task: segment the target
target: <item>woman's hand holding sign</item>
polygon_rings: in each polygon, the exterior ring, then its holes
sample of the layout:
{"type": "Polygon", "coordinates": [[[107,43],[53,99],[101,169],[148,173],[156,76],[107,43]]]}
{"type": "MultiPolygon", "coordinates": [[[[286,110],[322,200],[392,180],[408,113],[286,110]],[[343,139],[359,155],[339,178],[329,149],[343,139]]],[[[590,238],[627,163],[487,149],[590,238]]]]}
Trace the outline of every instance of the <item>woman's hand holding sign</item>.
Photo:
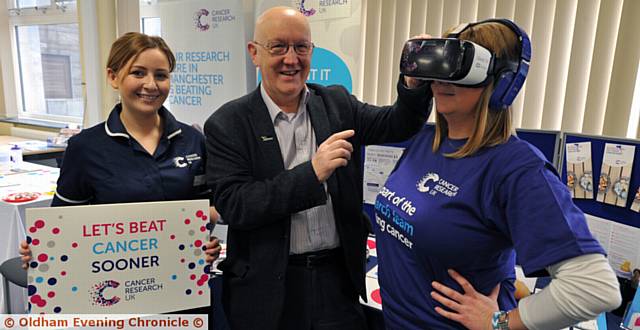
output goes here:
{"type": "Polygon", "coordinates": [[[27,270],[28,266],[28,265],[32,258],[31,257],[31,250],[26,240],[24,240],[20,242],[19,251],[20,256],[21,254],[22,263],[23,261],[22,268],[27,270]]]}
{"type": "MultiPolygon", "coordinates": [[[[205,261],[210,264],[217,260],[219,256],[221,251],[221,247],[219,239],[216,237],[211,237],[209,242],[205,243],[205,255],[206,253],[205,261]]],[[[210,223],[215,224],[220,217],[218,213],[214,207],[210,207],[210,218],[209,216],[210,223]]]]}

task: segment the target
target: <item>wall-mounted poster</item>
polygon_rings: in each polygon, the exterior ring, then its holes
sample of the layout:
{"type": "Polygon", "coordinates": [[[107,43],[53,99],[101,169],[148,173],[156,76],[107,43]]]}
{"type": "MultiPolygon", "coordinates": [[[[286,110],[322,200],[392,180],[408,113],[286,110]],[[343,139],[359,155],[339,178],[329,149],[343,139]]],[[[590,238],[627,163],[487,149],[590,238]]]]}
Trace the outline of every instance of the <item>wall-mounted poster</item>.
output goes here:
{"type": "Polygon", "coordinates": [[[631,173],[634,159],[635,146],[609,143],[606,143],[603,155],[603,159],[598,186],[598,190],[597,201],[618,206],[625,207],[629,192],[629,188],[631,173]]]}
{"type": "Polygon", "coordinates": [[[156,202],[27,209],[27,240],[30,244],[33,257],[28,273],[28,297],[31,313],[94,314],[153,314],[170,312],[209,305],[209,267],[205,262],[203,246],[209,237],[209,200],[156,202]]]}
{"type": "Polygon", "coordinates": [[[566,165],[567,175],[567,185],[571,192],[572,197],[578,199],[593,199],[593,176],[591,156],[591,142],[582,142],[580,143],[567,143],[565,148],[567,161],[566,165]]]}
{"type": "MultiPolygon", "coordinates": [[[[183,0],[181,1],[161,1],[151,5],[142,3],[140,7],[143,22],[149,21],[161,25],[150,32],[160,33],[174,52],[176,59],[176,66],[171,75],[171,91],[165,104],[177,119],[186,123],[202,125],[215,110],[225,103],[247,93],[246,39],[244,32],[244,14],[242,1],[210,0],[183,0]]],[[[142,24],[146,27],[154,24],[142,24]]]]}

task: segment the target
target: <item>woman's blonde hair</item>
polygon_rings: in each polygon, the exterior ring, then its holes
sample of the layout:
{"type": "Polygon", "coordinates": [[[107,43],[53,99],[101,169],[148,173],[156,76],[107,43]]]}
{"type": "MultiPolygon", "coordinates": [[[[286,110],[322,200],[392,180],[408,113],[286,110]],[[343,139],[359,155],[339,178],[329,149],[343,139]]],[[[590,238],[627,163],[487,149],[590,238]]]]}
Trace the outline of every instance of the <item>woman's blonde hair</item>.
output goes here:
{"type": "MultiPolygon", "coordinates": [[[[456,158],[460,158],[472,155],[482,148],[494,146],[506,142],[514,132],[512,126],[512,107],[502,110],[489,108],[489,102],[494,86],[493,82],[486,86],[475,108],[476,121],[472,132],[466,143],[458,150],[445,156],[456,158]]],[[[510,28],[503,24],[495,22],[486,22],[469,27],[460,34],[459,39],[468,40],[478,44],[490,50],[498,57],[518,61],[521,45],[515,33],[510,28]]],[[[443,115],[436,113],[436,129],[432,148],[434,152],[438,150],[442,142],[448,135],[448,125],[443,115]]],[[[453,30],[451,29],[443,34],[445,38],[453,30]]]]}
{"type": "Polygon", "coordinates": [[[175,56],[166,43],[162,38],[155,36],[151,36],[137,32],[127,32],[115,41],[112,45],[107,62],[107,68],[112,70],[112,72],[116,73],[125,68],[126,64],[132,59],[134,59],[147,49],[158,49],[165,54],[169,63],[170,73],[175,67],[175,56]]]}

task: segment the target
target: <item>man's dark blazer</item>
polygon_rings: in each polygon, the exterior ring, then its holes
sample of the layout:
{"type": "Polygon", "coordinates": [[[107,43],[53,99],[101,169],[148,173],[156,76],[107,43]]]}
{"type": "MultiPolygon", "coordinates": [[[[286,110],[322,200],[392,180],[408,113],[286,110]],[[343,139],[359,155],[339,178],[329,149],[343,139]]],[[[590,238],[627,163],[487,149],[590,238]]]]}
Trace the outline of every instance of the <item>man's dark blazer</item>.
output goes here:
{"type": "MultiPolygon", "coordinates": [[[[317,178],[310,161],[301,164],[289,170],[285,170],[273,123],[258,88],[251,93],[222,106],[205,123],[207,154],[207,181],[213,190],[215,207],[228,224],[227,257],[218,267],[223,271],[223,306],[232,329],[276,329],[284,306],[285,277],[290,245],[290,215],[294,213],[326,203],[325,190],[317,178]]],[[[306,107],[319,145],[332,134],[349,129],[355,129],[355,136],[349,140],[353,145],[352,157],[347,166],[337,169],[326,182],[332,198],[337,230],[351,280],[358,294],[366,298],[364,276],[367,227],[361,211],[362,201],[361,145],[404,141],[420,130],[426,121],[430,107],[431,91],[427,85],[411,91],[398,83],[398,101],[393,106],[379,107],[360,102],[340,86],[325,87],[309,83],[310,97],[306,107]]]]}

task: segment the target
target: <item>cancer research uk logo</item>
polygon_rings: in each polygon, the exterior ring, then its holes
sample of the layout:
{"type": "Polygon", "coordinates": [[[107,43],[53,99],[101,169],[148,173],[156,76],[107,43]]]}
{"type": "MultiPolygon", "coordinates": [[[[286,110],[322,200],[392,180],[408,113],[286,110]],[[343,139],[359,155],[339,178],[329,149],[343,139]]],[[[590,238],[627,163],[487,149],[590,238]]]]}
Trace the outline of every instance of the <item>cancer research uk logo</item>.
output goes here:
{"type": "Polygon", "coordinates": [[[201,159],[201,157],[196,153],[192,154],[190,154],[183,157],[184,156],[178,156],[173,159],[174,166],[178,168],[182,168],[186,167],[190,165],[194,162],[201,159]]]}
{"type": "Polygon", "coordinates": [[[431,189],[430,188],[427,184],[430,182],[438,182],[439,180],[439,175],[436,173],[427,173],[424,177],[419,180],[417,184],[417,190],[421,192],[427,192],[431,189]]]}
{"type": "Polygon", "coordinates": [[[216,28],[223,24],[228,22],[235,21],[236,17],[232,14],[231,9],[213,9],[210,11],[206,9],[200,9],[194,12],[193,18],[196,31],[204,32],[212,28],[216,28]]]}
{"type": "Polygon", "coordinates": [[[310,9],[305,8],[305,1],[307,0],[299,0],[297,6],[299,10],[303,15],[307,17],[312,16],[316,13],[316,10],[313,8],[308,8],[310,9]]]}
{"type": "Polygon", "coordinates": [[[120,301],[120,298],[116,296],[109,298],[104,298],[104,291],[109,288],[118,288],[120,284],[116,281],[112,280],[108,280],[101,282],[94,285],[88,290],[92,300],[92,304],[105,307],[112,306],[116,304],[120,301]]]}
{"type": "Polygon", "coordinates": [[[440,178],[439,174],[433,172],[429,172],[425,175],[417,182],[416,187],[419,192],[427,193],[430,195],[434,196],[438,193],[444,194],[449,197],[453,197],[456,196],[459,190],[459,187],[449,182],[444,179],[440,178]]]}

